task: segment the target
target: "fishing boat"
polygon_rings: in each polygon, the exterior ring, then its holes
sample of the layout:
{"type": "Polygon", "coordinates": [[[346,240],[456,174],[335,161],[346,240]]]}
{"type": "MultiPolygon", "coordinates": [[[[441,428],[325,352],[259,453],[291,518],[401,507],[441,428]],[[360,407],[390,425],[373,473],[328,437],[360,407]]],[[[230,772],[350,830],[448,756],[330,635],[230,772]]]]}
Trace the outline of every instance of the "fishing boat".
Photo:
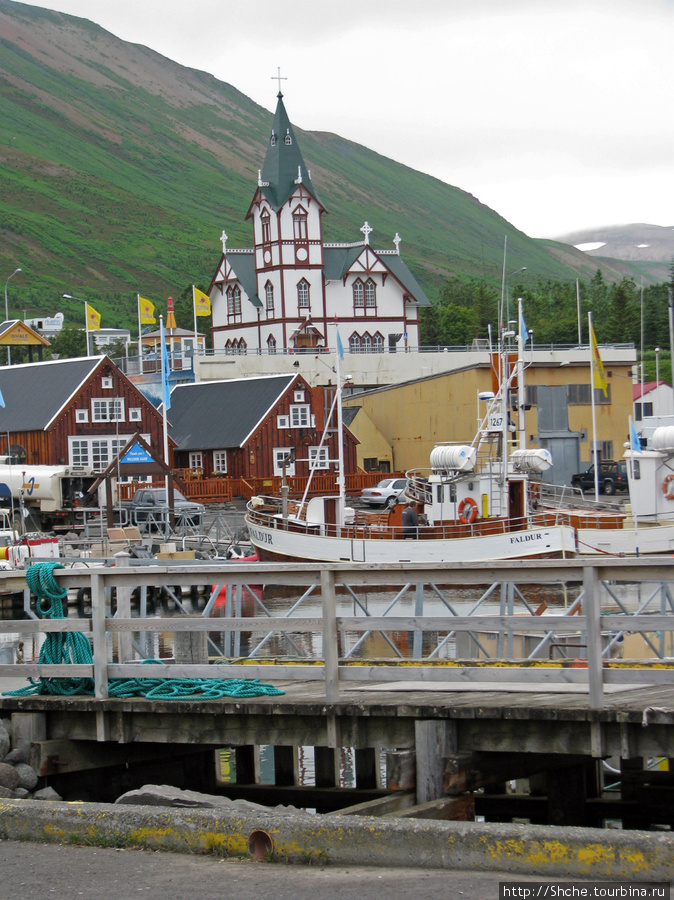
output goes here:
{"type": "MultiPolygon", "coordinates": [[[[429,468],[406,472],[405,504],[398,504],[378,515],[355,510],[347,504],[340,460],[336,495],[308,497],[309,486],[301,500],[257,495],[248,502],[245,519],[251,541],[262,559],[285,560],[340,561],[374,563],[401,562],[442,564],[463,561],[486,561],[540,557],[562,557],[576,554],[576,538],[574,528],[540,505],[541,474],[553,464],[547,449],[529,449],[515,444],[515,427],[511,425],[507,405],[514,391],[523,392],[522,335],[518,336],[518,363],[511,366],[509,353],[494,354],[499,371],[498,390],[478,395],[485,411],[471,443],[441,443],[431,451],[429,468]],[[412,504],[419,520],[411,527],[403,524],[403,507],[412,504]]],[[[337,427],[341,434],[341,378],[337,354],[337,427]]]]}

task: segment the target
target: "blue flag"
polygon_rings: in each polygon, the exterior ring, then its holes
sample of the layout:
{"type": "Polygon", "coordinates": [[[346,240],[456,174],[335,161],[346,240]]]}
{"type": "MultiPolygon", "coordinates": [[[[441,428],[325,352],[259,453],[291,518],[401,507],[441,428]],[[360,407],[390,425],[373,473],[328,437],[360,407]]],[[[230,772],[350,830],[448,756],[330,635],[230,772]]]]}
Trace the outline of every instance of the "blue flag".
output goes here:
{"type": "Polygon", "coordinates": [[[344,360],[344,351],[340,335],[337,329],[336,337],[337,349],[340,359],[344,360]]]}
{"type": "Polygon", "coordinates": [[[0,407],[5,408],[5,403],[4,398],[1,391],[0,392],[0,407]]]}
{"type": "Polygon", "coordinates": [[[630,417],[629,423],[630,429],[630,446],[632,450],[638,453],[642,453],[642,447],[640,438],[636,430],[634,423],[630,417]]]}
{"type": "Polygon", "coordinates": [[[529,339],[529,332],[525,322],[523,313],[522,312],[520,323],[520,332],[523,342],[526,343],[529,339]]]}
{"type": "Polygon", "coordinates": [[[162,390],[162,396],[165,412],[171,408],[171,404],[169,380],[169,376],[170,370],[167,349],[165,341],[164,328],[163,320],[162,318],[160,331],[161,347],[162,390]]]}

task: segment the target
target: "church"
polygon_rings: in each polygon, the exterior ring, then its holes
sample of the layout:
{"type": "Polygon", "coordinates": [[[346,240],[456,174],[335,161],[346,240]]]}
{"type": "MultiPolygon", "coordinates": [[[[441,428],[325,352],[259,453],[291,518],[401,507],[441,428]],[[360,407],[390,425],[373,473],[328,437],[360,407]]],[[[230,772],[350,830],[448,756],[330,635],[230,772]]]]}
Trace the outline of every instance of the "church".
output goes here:
{"type": "Polygon", "coordinates": [[[223,252],[209,289],[214,349],[234,354],[263,354],[334,351],[338,325],[340,342],[347,353],[400,352],[419,345],[419,308],[431,304],[400,255],[400,238],[397,233],[392,240],[395,249],[376,249],[369,243],[372,229],[367,221],[360,229],[362,239],[348,243],[323,243],[322,216],[326,212],[313,186],[280,93],[263,166],[259,171],[257,188],[246,217],[253,221],[253,249],[228,249],[226,233],[221,234],[223,252]]]}

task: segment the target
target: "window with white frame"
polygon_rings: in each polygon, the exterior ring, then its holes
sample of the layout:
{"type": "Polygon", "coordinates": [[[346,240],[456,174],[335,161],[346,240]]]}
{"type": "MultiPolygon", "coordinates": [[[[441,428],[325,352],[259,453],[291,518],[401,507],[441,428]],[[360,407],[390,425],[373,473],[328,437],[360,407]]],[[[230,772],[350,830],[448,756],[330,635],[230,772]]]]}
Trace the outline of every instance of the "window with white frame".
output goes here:
{"type": "Polygon", "coordinates": [[[272,283],[268,280],[265,285],[265,289],[266,309],[268,316],[273,316],[274,310],[274,289],[272,283]]]}
{"type": "Polygon", "coordinates": [[[353,287],[353,300],[355,308],[364,308],[364,287],[362,281],[359,279],[354,282],[353,287]]]}
{"type": "Polygon", "coordinates": [[[298,306],[301,308],[307,308],[310,306],[309,285],[306,279],[301,279],[297,286],[298,300],[298,306]]]}
{"type": "Polygon", "coordinates": [[[92,422],[103,422],[124,421],[124,402],[123,398],[106,399],[102,398],[92,398],[91,404],[92,408],[92,422]]]}
{"type": "Polygon", "coordinates": [[[264,211],[261,216],[262,243],[268,243],[271,241],[270,224],[270,217],[268,212],[264,211]]]}
{"type": "Polygon", "coordinates": [[[290,417],[287,415],[277,415],[277,429],[288,429],[290,426],[290,417]]]}
{"type": "Polygon", "coordinates": [[[227,450],[215,450],[213,453],[213,471],[216,472],[227,473],[227,450]]]}
{"type": "Polygon", "coordinates": [[[368,308],[372,308],[376,307],[376,289],[374,281],[371,279],[367,279],[365,286],[365,306],[368,308]]]}
{"type": "Polygon", "coordinates": [[[227,309],[229,318],[237,318],[241,316],[241,290],[238,285],[230,286],[227,289],[227,309]]]}
{"type": "Polygon", "coordinates": [[[89,440],[83,440],[71,439],[70,446],[70,464],[75,467],[89,467],[89,440]]]}
{"type": "Polygon", "coordinates": [[[361,352],[366,353],[371,352],[372,347],[372,343],[371,336],[367,333],[365,333],[362,338],[361,347],[361,352]]]}
{"type": "MultiPolygon", "coordinates": [[[[133,436],[128,434],[113,436],[101,436],[88,438],[68,437],[69,451],[69,464],[75,467],[89,467],[96,471],[102,471],[113,461],[133,436]]],[[[151,439],[149,434],[143,434],[143,438],[148,444],[151,439]]]]}
{"type": "Polygon", "coordinates": [[[292,428],[307,427],[310,425],[310,408],[308,404],[297,404],[290,406],[290,420],[292,428]]]}
{"type": "Polygon", "coordinates": [[[285,464],[285,472],[286,476],[295,476],[295,466],[294,459],[292,454],[293,448],[284,447],[286,448],[274,448],[273,452],[274,470],[274,475],[281,476],[284,474],[284,462],[285,464]]]}
{"type": "Polygon", "coordinates": [[[277,349],[276,339],[270,334],[267,340],[268,354],[275,354],[277,349]]]}
{"type": "Polygon", "coordinates": [[[292,145],[292,137],[290,134],[290,132],[288,128],[285,136],[284,141],[284,142],[286,146],[292,145]]]}
{"type": "Polygon", "coordinates": [[[373,338],[373,348],[374,352],[379,353],[384,353],[384,341],[383,337],[380,333],[376,333],[373,338]]]}
{"type": "Polygon", "coordinates": [[[142,408],[129,408],[129,421],[133,421],[138,422],[142,420],[142,408]]]}
{"type": "Polygon", "coordinates": [[[329,468],[328,448],[324,446],[322,447],[309,447],[309,462],[311,468],[322,469],[329,468]]]}
{"type": "Polygon", "coordinates": [[[308,233],[307,228],[307,213],[303,208],[299,207],[293,212],[293,229],[295,241],[306,241],[308,233]]]}
{"type": "Polygon", "coordinates": [[[304,390],[299,390],[295,391],[294,390],[293,399],[295,403],[303,403],[305,400],[305,394],[304,390]]]}
{"type": "Polygon", "coordinates": [[[75,418],[77,423],[88,423],[89,419],[89,414],[88,410],[84,409],[76,409],[75,414],[75,418]]]}
{"type": "Polygon", "coordinates": [[[203,453],[200,451],[193,451],[189,453],[189,468],[193,470],[203,470],[203,453]]]}
{"type": "Polygon", "coordinates": [[[102,389],[113,389],[113,380],[111,376],[103,376],[101,380],[101,385],[102,389]]]}
{"type": "Polygon", "coordinates": [[[361,340],[358,334],[355,333],[350,336],[349,343],[350,353],[359,353],[361,348],[361,340]]]}

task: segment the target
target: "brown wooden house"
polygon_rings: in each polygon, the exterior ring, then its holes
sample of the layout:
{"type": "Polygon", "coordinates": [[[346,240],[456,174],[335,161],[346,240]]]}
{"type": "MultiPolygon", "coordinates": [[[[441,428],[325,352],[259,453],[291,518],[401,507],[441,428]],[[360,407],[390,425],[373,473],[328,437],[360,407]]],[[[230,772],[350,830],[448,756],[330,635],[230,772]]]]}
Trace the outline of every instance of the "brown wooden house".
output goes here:
{"type": "Polygon", "coordinates": [[[161,415],[107,355],[0,367],[0,391],[5,403],[0,409],[0,453],[11,455],[16,461],[30,465],[67,465],[99,472],[103,471],[132,436],[138,434],[155,447],[163,448],[163,425],[161,415]]]}
{"type": "MultiPolygon", "coordinates": [[[[326,418],[334,398],[334,387],[313,387],[299,374],[203,382],[179,385],[172,391],[169,415],[169,431],[176,444],[175,457],[177,467],[195,470],[207,477],[215,473],[247,479],[267,478],[283,474],[284,463],[286,476],[308,476],[312,461],[316,461],[316,474],[324,474],[337,469],[338,445],[335,410],[331,419],[331,429],[321,447],[326,418]]],[[[357,472],[356,453],[357,440],[346,427],[344,433],[344,474],[357,472]]]]}

